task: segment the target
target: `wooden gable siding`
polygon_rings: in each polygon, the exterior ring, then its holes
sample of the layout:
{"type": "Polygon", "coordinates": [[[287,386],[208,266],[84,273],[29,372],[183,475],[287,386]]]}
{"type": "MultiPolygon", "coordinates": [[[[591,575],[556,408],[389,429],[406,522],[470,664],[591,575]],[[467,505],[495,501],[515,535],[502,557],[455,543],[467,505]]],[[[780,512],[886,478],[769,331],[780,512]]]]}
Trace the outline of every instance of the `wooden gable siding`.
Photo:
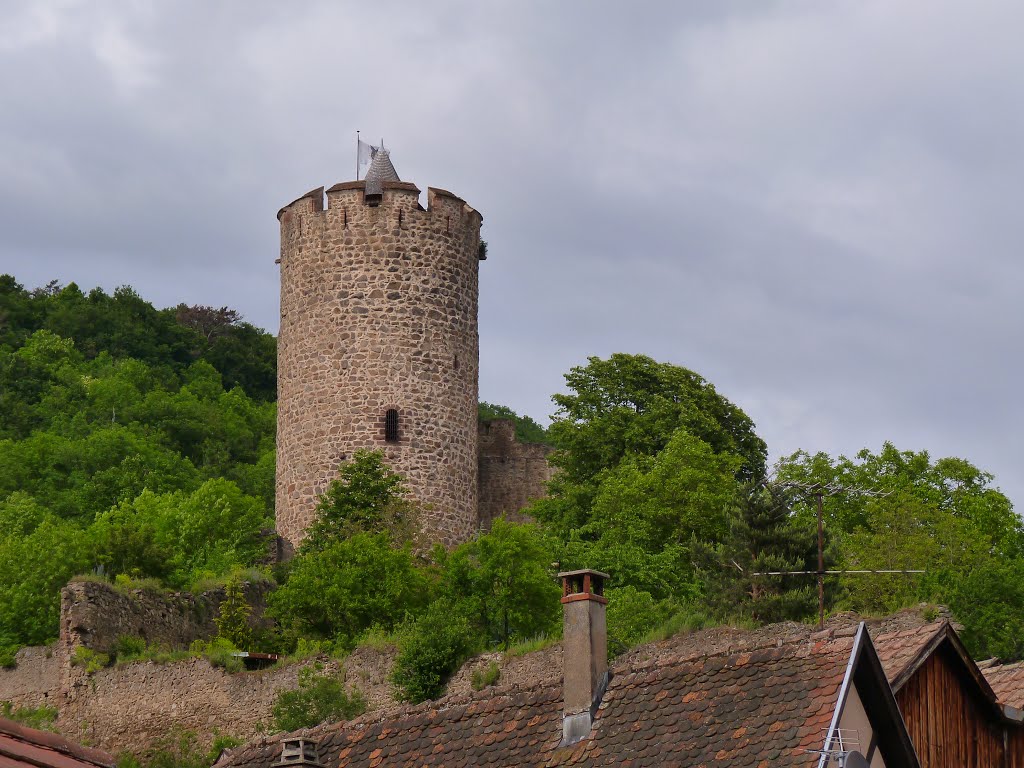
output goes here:
{"type": "Polygon", "coordinates": [[[1024,768],[1024,727],[1017,725],[1009,725],[1006,727],[1007,737],[1007,755],[1006,768],[1024,768]]]}
{"type": "Polygon", "coordinates": [[[1005,768],[1003,728],[990,711],[988,703],[974,693],[973,687],[950,658],[953,654],[947,647],[941,647],[922,664],[895,695],[909,733],[918,754],[922,768],[1005,768]]]}

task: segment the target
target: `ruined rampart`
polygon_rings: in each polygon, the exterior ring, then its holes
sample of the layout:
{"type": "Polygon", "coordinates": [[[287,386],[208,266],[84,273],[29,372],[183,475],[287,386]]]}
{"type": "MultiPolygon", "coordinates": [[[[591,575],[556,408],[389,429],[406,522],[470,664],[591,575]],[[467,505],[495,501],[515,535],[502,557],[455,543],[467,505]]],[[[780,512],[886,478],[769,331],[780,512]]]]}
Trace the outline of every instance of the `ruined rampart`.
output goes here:
{"type": "Polygon", "coordinates": [[[494,519],[504,514],[508,520],[529,521],[528,517],[520,512],[533,500],[546,495],[546,486],[554,471],[547,461],[552,447],[541,444],[518,443],[515,434],[515,424],[513,420],[498,419],[479,423],[479,518],[482,529],[489,529],[494,519]]]}
{"type": "MultiPolygon", "coordinates": [[[[170,593],[148,589],[119,589],[102,582],[78,581],[69,583],[62,591],[60,645],[65,652],[73,653],[77,645],[102,653],[114,652],[119,637],[139,637],[149,644],[172,649],[187,649],[195,640],[212,638],[216,633],[215,619],[225,595],[223,587],[195,595],[185,592],[170,593]]],[[[242,591],[253,610],[250,622],[257,628],[261,623],[269,585],[263,582],[245,582],[242,591]]]]}

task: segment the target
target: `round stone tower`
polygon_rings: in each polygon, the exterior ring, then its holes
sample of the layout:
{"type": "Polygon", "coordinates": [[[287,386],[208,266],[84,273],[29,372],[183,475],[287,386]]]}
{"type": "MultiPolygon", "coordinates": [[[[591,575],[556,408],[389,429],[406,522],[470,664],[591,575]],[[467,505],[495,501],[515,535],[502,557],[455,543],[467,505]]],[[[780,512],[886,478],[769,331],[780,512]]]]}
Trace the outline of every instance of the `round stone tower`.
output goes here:
{"type": "Polygon", "coordinates": [[[276,513],[278,533],[294,547],[300,543],[313,518],[316,500],[356,449],[381,449],[392,467],[406,478],[411,493],[424,506],[423,523],[429,539],[451,545],[468,539],[477,527],[478,274],[481,215],[455,194],[428,187],[426,211],[420,204],[416,185],[400,181],[385,150],[379,150],[363,181],[340,183],[327,190],[315,189],[280,210],[281,321],[278,343],[278,404],[276,513]]]}

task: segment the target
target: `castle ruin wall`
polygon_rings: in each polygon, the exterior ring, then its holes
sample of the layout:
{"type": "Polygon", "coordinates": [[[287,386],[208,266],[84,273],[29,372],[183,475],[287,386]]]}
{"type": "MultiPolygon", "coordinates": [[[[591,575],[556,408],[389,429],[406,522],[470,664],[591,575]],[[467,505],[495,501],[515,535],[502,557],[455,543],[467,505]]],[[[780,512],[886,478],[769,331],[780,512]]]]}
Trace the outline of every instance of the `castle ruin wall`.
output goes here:
{"type": "Polygon", "coordinates": [[[479,422],[479,519],[481,528],[489,530],[494,520],[504,514],[506,519],[518,522],[529,522],[531,518],[520,511],[531,502],[546,495],[548,482],[554,471],[547,459],[553,449],[548,445],[521,443],[515,437],[515,421],[503,419],[479,422]]]}
{"type": "Polygon", "coordinates": [[[60,663],[54,659],[55,648],[51,645],[20,648],[16,655],[14,668],[0,668],[0,701],[10,702],[15,708],[57,707],[60,682],[60,663]]]}

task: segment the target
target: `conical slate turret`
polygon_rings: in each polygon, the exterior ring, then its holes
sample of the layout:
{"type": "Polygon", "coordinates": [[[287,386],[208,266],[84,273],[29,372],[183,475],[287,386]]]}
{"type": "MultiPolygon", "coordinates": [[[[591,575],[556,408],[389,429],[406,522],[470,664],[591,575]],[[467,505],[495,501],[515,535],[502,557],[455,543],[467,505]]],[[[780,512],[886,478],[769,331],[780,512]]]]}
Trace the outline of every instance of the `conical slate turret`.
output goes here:
{"type": "Polygon", "coordinates": [[[382,182],[398,182],[400,179],[390,159],[389,152],[382,147],[376,151],[364,179],[366,184],[365,193],[369,195],[382,195],[382,182]]]}

